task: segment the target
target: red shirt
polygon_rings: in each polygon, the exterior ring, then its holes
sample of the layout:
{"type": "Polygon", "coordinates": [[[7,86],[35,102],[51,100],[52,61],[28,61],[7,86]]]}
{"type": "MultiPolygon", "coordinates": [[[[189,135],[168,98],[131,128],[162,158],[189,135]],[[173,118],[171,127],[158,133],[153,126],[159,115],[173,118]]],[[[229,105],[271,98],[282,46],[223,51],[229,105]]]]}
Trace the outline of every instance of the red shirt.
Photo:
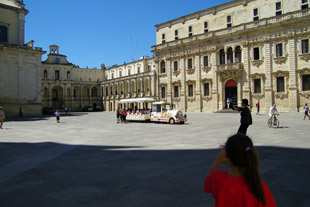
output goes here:
{"type": "Polygon", "coordinates": [[[212,193],[214,198],[216,199],[215,207],[272,207],[276,207],[276,204],[270,191],[266,184],[262,179],[263,190],[265,195],[266,205],[264,206],[260,201],[258,206],[258,201],[256,197],[251,192],[247,185],[244,177],[233,177],[228,175],[228,173],[220,170],[219,170],[210,175],[206,177],[204,187],[204,191],[207,193],[212,193]]]}

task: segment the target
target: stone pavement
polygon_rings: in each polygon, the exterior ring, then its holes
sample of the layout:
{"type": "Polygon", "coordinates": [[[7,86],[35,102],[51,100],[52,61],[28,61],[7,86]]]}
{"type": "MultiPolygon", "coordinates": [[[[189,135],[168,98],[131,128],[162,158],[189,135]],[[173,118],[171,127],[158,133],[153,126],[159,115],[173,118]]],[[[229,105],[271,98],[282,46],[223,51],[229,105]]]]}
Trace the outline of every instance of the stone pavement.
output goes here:
{"type": "MultiPolygon", "coordinates": [[[[187,113],[189,121],[183,125],[176,125],[145,123],[116,124],[115,113],[107,112],[95,112],[91,113],[75,113],[61,116],[61,123],[57,124],[55,118],[47,116],[33,118],[15,119],[8,120],[4,124],[4,129],[0,130],[0,207],[74,207],[78,206],[89,207],[187,207],[214,206],[213,196],[203,193],[203,184],[206,173],[217,155],[219,146],[225,142],[228,136],[233,134],[238,130],[240,117],[239,113],[187,113]]],[[[283,113],[279,116],[280,128],[276,129],[268,128],[266,124],[267,114],[257,115],[253,114],[253,125],[249,127],[248,134],[253,140],[260,157],[260,168],[262,176],[271,190],[279,207],[288,207],[297,206],[306,207],[310,206],[310,137],[309,139],[310,120],[303,120],[303,113],[299,113],[283,113]]]]}

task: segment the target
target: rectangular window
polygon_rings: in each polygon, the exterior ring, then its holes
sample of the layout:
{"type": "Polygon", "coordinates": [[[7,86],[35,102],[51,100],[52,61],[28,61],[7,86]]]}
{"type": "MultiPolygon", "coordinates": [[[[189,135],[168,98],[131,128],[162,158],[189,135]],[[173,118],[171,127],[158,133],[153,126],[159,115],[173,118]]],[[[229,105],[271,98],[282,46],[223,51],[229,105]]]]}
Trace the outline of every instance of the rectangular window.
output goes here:
{"type": "Polygon", "coordinates": [[[255,48],[253,48],[253,52],[254,60],[259,60],[260,58],[260,56],[259,47],[255,48]]]}
{"type": "Polygon", "coordinates": [[[284,77],[277,77],[277,92],[285,92],[285,90],[284,85],[285,87],[284,82],[284,77]]]}
{"type": "Polygon", "coordinates": [[[174,96],[175,98],[179,97],[179,87],[178,86],[174,86],[174,96]]]}
{"type": "Polygon", "coordinates": [[[302,50],[302,54],[310,53],[309,52],[309,39],[306,39],[301,41],[302,50]]]}
{"type": "Polygon", "coordinates": [[[204,67],[209,66],[208,56],[204,56],[203,61],[203,65],[204,67]]]}
{"type": "Polygon", "coordinates": [[[208,31],[208,22],[204,22],[204,32],[207,33],[208,31]]]}
{"type": "Polygon", "coordinates": [[[128,75],[131,75],[131,71],[132,70],[128,69],[128,75]]]}
{"type": "Polygon", "coordinates": [[[178,71],[178,62],[176,61],[174,61],[174,71],[178,71]]]}
{"type": "Polygon", "coordinates": [[[302,78],[302,90],[305,91],[309,91],[310,89],[310,75],[303,75],[302,78]]]}
{"type": "Polygon", "coordinates": [[[283,55],[283,44],[282,43],[280,44],[276,44],[276,57],[282,57],[283,55]]]}
{"type": "Polygon", "coordinates": [[[276,5],[276,16],[281,15],[282,15],[282,7],[281,2],[277,2],[276,5]]]}
{"type": "Polygon", "coordinates": [[[120,71],[119,74],[120,77],[122,77],[122,71],[120,71]]]}
{"type": "Polygon", "coordinates": [[[137,73],[140,73],[140,67],[137,68],[137,73]]]}
{"type": "Polygon", "coordinates": [[[261,93],[261,79],[254,79],[254,93],[261,93]]]}
{"type": "Polygon", "coordinates": [[[192,26],[189,26],[188,28],[189,36],[190,38],[193,34],[192,26]]]}
{"type": "Polygon", "coordinates": [[[232,23],[231,16],[227,16],[227,26],[228,28],[232,26],[232,23]]]}
{"type": "Polygon", "coordinates": [[[301,9],[307,9],[308,7],[308,0],[302,0],[301,3],[301,9]]]}
{"type": "Polygon", "coordinates": [[[165,94],[165,90],[166,92],[165,87],[162,87],[161,90],[161,98],[165,98],[166,97],[165,94]]]}
{"type": "Polygon", "coordinates": [[[55,73],[55,80],[59,80],[60,79],[60,75],[59,70],[56,70],[55,73]]]}
{"type": "Polygon", "coordinates": [[[192,69],[192,59],[188,59],[188,69],[192,69]]]}
{"type": "Polygon", "coordinates": [[[256,9],[253,9],[253,21],[258,21],[259,19],[259,13],[258,8],[254,8],[256,9]]]}
{"type": "Polygon", "coordinates": [[[178,38],[178,30],[175,30],[175,40],[179,39],[178,38]]]}
{"type": "Polygon", "coordinates": [[[165,34],[162,34],[162,43],[165,43],[165,34]]]}
{"type": "Polygon", "coordinates": [[[209,92],[210,88],[210,84],[208,83],[204,83],[204,96],[210,96],[210,90],[209,92]]]}
{"type": "Polygon", "coordinates": [[[189,97],[193,97],[193,85],[188,85],[188,95],[189,97]]]}

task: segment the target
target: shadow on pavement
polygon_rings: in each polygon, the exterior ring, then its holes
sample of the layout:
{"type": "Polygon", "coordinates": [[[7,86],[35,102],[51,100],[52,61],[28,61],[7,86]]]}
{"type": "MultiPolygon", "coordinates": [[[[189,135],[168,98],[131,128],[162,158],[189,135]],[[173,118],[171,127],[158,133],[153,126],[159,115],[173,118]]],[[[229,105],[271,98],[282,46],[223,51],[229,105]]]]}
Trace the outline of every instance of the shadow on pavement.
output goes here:
{"type": "MultiPolygon", "coordinates": [[[[177,207],[214,206],[214,199],[203,192],[203,185],[206,173],[218,153],[218,149],[204,150],[145,150],[141,147],[123,146],[79,146],[54,143],[0,143],[0,206],[16,207],[21,206],[48,206],[66,207],[77,206],[140,207],[177,207]]],[[[260,157],[260,167],[262,176],[271,190],[279,207],[304,206],[309,205],[310,161],[310,150],[302,149],[271,147],[256,147],[260,157]]]]}

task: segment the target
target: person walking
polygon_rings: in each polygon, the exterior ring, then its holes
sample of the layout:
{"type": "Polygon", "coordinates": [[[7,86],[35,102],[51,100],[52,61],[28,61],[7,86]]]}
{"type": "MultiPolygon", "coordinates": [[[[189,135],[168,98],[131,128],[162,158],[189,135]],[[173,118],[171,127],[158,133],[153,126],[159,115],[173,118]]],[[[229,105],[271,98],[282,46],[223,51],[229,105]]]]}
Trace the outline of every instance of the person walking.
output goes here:
{"type": "Polygon", "coordinates": [[[260,104],[258,99],[258,102],[256,104],[257,111],[256,115],[261,115],[259,114],[260,108],[260,104]]]}
{"type": "Polygon", "coordinates": [[[228,138],[223,148],[218,155],[215,161],[208,171],[204,184],[204,192],[212,194],[216,201],[215,206],[249,207],[247,206],[256,207],[277,207],[272,194],[265,182],[260,177],[258,157],[252,141],[248,136],[241,134],[237,134],[228,138]],[[229,166],[229,172],[218,170],[221,165],[226,162],[229,166]]]}
{"type": "Polygon", "coordinates": [[[235,106],[234,109],[238,111],[241,111],[240,116],[241,116],[240,123],[241,123],[237,133],[241,133],[245,135],[246,135],[247,129],[252,123],[252,119],[250,109],[246,106],[249,106],[248,101],[247,99],[242,99],[242,105],[241,107],[235,106]]]}
{"type": "Polygon", "coordinates": [[[3,112],[1,105],[0,108],[0,129],[3,129],[3,123],[5,119],[5,115],[4,110],[3,112]]]}
{"type": "Polygon", "coordinates": [[[19,107],[19,117],[23,117],[23,111],[21,107],[19,107]]]}
{"type": "Polygon", "coordinates": [[[304,119],[303,119],[304,121],[307,115],[310,121],[309,110],[309,105],[308,107],[307,102],[304,107],[305,111],[304,119]]]}
{"type": "Polygon", "coordinates": [[[57,109],[55,113],[56,117],[57,124],[58,123],[60,123],[60,113],[58,109],[57,109]]]}

